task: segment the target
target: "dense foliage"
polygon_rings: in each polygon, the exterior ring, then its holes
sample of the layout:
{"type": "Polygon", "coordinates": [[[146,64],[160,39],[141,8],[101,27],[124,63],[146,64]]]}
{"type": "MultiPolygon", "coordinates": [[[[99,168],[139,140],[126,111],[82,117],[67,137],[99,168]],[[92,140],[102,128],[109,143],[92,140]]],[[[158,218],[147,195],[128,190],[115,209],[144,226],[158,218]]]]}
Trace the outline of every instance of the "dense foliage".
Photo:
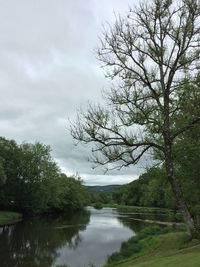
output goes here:
{"type": "Polygon", "coordinates": [[[179,176],[183,190],[184,196],[192,213],[195,218],[198,227],[200,227],[200,163],[199,165],[200,159],[200,127],[199,127],[185,133],[178,141],[174,149],[175,151],[175,164],[178,176],[179,176]]]}
{"type": "Polygon", "coordinates": [[[90,205],[101,206],[105,204],[113,204],[113,193],[117,191],[118,188],[120,188],[120,185],[108,185],[106,186],[86,186],[86,190],[88,191],[89,195],[89,197],[90,205]]]}
{"type": "Polygon", "coordinates": [[[60,171],[57,165],[50,155],[50,147],[39,143],[31,144],[25,143],[18,145],[14,140],[8,140],[4,138],[0,138],[0,208],[5,209],[14,209],[32,214],[32,213],[36,214],[56,211],[82,209],[86,204],[87,194],[81,183],[81,180],[73,177],[68,177],[60,171]]]}
{"type": "Polygon", "coordinates": [[[154,207],[171,208],[175,208],[175,203],[172,194],[171,189],[165,178],[165,174],[163,169],[159,167],[155,167],[148,170],[143,174],[139,178],[139,179],[132,182],[121,187],[114,195],[115,201],[119,204],[131,205],[136,206],[154,207]]]}

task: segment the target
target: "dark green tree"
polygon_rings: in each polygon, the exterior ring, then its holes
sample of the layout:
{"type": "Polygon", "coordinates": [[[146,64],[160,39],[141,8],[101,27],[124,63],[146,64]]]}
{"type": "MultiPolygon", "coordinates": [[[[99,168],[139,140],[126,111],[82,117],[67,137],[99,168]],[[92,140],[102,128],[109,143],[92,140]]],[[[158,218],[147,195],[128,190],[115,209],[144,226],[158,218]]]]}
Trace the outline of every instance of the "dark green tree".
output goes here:
{"type": "Polygon", "coordinates": [[[182,189],[183,187],[184,196],[186,199],[192,213],[195,218],[197,226],[200,227],[200,169],[200,127],[199,127],[185,133],[178,141],[174,149],[175,157],[175,165],[177,170],[177,174],[181,181],[182,189]]]}
{"type": "Polygon", "coordinates": [[[138,162],[147,151],[161,154],[166,168],[167,178],[170,184],[178,207],[183,216],[190,237],[196,230],[193,218],[183,195],[178,177],[175,169],[173,147],[179,137],[186,131],[194,127],[200,122],[200,114],[192,110],[179,125],[176,123],[183,109],[181,100],[184,95],[185,87],[191,86],[195,88],[194,92],[199,91],[199,87],[196,83],[199,66],[200,46],[200,12],[198,0],[153,0],[149,3],[145,2],[130,10],[126,18],[118,17],[113,27],[106,30],[101,41],[101,46],[97,53],[100,60],[106,72],[107,77],[112,79],[112,90],[104,95],[109,103],[104,107],[90,105],[86,112],[80,112],[76,121],[72,127],[72,135],[76,140],[95,144],[93,148],[94,155],[92,159],[95,163],[107,166],[110,162],[114,168],[127,167],[138,162]]]}
{"type": "Polygon", "coordinates": [[[61,210],[80,210],[84,208],[88,203],[88,194],[85,189],[82,185],[82,181],[81,180],[74,177],[68,177],[64,174],[61,174],[59,178],[59,179],[56,180],[56,183],[54,183],[54,190],[56,191],[54,195],[58,197],[53,201],[52,206],[56,206],[54,207],[61,210]],[[56,202],[57,200],[57,204],[55,204],[56,202]]]}
{"type": "Polygon", "coordinates": [[[16,209],[23,212],[31,214],[37,214],[61,211],[78,210],[82,209],[87,203],[87,193],[82,185],[81,180],[75,177],[67,177],[64,173],[63,175],[51,155],[51,151],[50,147],[40,143],[31,144],[25,143],[18,145],[12,140],[8,140],[4,138],[0,138],[0,206],[5,209],[16,209]]]}
{"type": "Polygon", "coordinates": [[[7,178],[5,172],[3,164],[3,160],[0,159],[0,187],[5,184],[7,178]]]}
{"type": "Polygon", "coordinates": [[[123,185],[119,189],[114,195],[114,199],[120,204],[131,205],[136,206],[151,207],[168,208],[175,209],[175,204],[173,198],[172,192],[168,182],[166,179],[166,174],[164,168],[160,167],[153,167],[148,169],[137,179],[128,184],[123,185]]]}
{"type": "Polygon", "coordinates": [[[29,211],[38,213],[46,211],[51,208],[49,204],[55,196],[51,192],[51,188],[53,187],[55,182],[58,177],[60,172],[58,167],[52,158],[50,152],[51,151],[50,147],[39,143],[31,144],[25,143],[20,146],[20,166],[19,166],[17,186],[18,189],[16,197],[16,203],[19,207],[23,207],[27,211],[29,211]]]}
{"type": "Polygon", "coordinates": [[[0,154],[1,164],[3,168],[3,172],[6,177],[6,181],[0,188],[0,192],[1,200],[0,205],[3,206],[8,206],[13,204],[11,203],[14,203],[17,190],[18,186],[17,187],[18,175],[18,171],[20,164],[20,151],[18,146],[14,140],[8,140],[2,137],[0,137],[0,154]]]}

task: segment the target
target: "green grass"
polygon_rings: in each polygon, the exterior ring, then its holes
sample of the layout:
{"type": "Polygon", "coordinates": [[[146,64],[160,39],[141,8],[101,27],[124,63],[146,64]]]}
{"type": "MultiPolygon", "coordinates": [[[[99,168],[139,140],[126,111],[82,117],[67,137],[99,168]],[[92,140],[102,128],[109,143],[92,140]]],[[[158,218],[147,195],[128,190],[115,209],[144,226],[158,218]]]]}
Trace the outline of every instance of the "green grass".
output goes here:
{"type": "Polygon", "coordinates": [[[0,211],[0,226],[11,224],[20,220],[21,220],[22,216],[20,213],[7,211],[0,211]]]}
{"type": "Polygon", "coordinates": [[[104,266],[106,267],[114,267],[112,266],[119,267],[200,267],[200,241],[194,240],[189,242],[185,233],[183,232],[171,232],[173,233],[162,234],[158,236],[147,237],[142,240],[144,246],[140,252],[134,254],[128,258],[120,261],[114,261],[111,263],[104,266]]]}

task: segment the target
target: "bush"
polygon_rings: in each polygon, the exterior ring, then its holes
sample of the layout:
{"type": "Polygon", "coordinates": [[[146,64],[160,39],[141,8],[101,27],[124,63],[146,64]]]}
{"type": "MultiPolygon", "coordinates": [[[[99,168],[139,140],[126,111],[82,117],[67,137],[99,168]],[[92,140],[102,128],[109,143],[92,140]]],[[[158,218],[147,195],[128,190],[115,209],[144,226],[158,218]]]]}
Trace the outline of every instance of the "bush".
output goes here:
{"type": "Polygon", "coordinates": [[[103,207],[104,206],[100,203],[96,203],[92,206],[96,209],[102,209],[103,207]]]}

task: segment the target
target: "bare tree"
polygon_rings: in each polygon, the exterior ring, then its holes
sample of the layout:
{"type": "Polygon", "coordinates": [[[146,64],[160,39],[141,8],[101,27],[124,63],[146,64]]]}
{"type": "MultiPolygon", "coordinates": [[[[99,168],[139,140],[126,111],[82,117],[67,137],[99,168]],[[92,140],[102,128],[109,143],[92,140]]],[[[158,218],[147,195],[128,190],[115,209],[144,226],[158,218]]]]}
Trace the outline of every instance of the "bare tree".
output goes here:
{"type": "MultiPolygon", "coordinates": [[[[176,176],[173,157],[173,145],[178,137],[183,133],[200,122],[200,114],[191,114],[184,119],[178,127],[175,122],[182,111],[181,99],[187,87],[191,83],[195,86],[194,82],[197,76],[200,64],[200,9],[196,0],[153,0],[149,3],[145,2],[130,10],[125,18],[117,17],[115,24],[104,31],[100,47],[97,52],[98,57],[101,62],[108,78],[112,79],[111,90],[105,95],[107,102],[105,107],[89,105],[87,112],[79,112],[77,120],[72,126],[71,131],[72,135],[76,140],[94,144],[93,149],[94,155],[93,159],[95,163],[108,166],[108,163],[113,163],[112,166],[120,168],[136,164],[147,151],[151,150],[155,153],[162,154],[166,168],[167,176],[172,188],[177,205],[182,214],[190,236],[195,230],[194,221],[184,199],[179,180],[176,176]]],[[[195,90],[200,90],[197,85],[195,90]]]]}

